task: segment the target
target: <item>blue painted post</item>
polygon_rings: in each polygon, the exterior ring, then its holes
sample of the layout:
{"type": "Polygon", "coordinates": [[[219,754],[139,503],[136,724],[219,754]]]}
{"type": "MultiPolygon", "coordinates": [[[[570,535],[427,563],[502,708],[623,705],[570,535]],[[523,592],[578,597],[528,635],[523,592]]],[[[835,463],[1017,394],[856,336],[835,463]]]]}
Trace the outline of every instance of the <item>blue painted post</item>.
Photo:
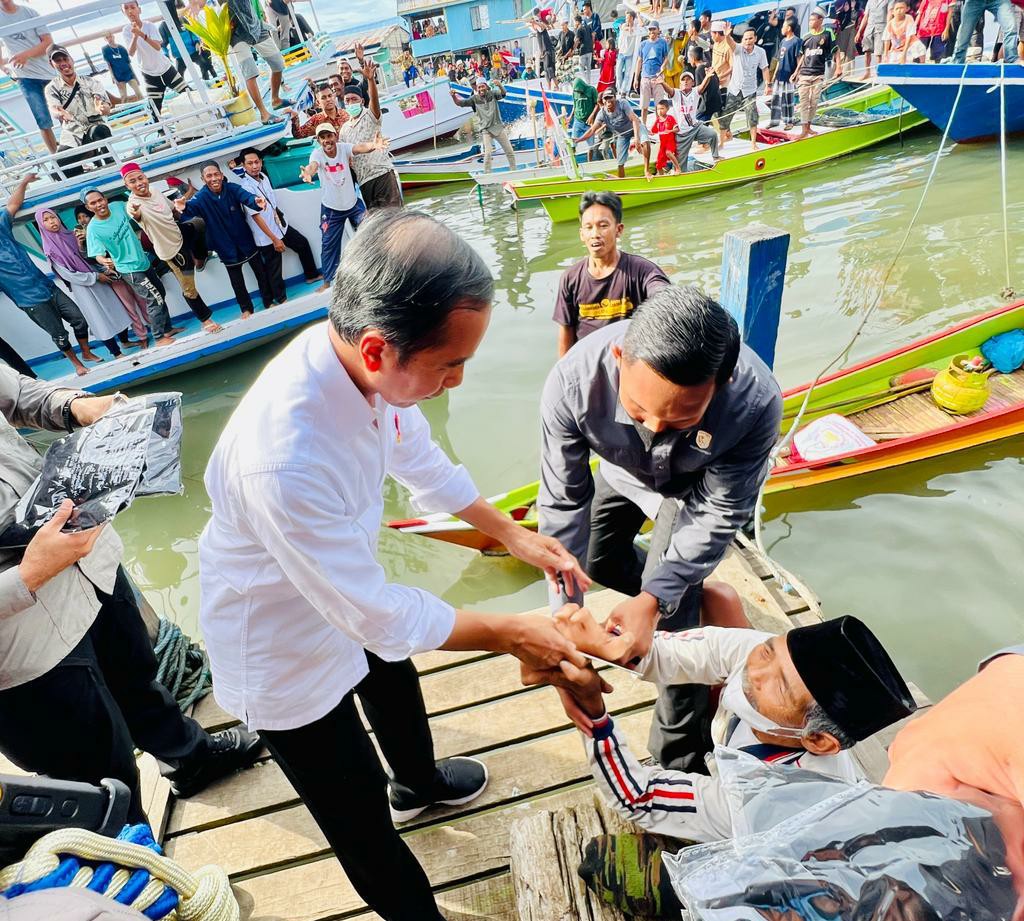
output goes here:
{"type": "Polygon", "coordinates": [[[774,361],[790,235],[780,230],[758,223],[752,223],[742,230],[725,233],[723,241],[720,302],[737,321],[744,341],[772,368],[774,361]]]}

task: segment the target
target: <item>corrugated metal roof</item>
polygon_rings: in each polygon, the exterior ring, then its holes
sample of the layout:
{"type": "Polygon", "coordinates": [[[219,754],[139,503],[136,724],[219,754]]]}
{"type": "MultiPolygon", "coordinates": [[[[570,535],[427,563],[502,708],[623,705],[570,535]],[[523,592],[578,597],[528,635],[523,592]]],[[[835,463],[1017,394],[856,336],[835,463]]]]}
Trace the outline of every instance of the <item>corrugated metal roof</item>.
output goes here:
{"type": "Polygon", "coordinates": [[[367,47],[385,44],[390,36],[397,32],[404,32],[403,41],[408,41],[410,36],[408,30],[399,25],[390,25],[383,28],[374,29],[354,34],[341,36],[337,43],[338,50],[342,52],[348,52],[354,49],[355,44],[360,43],[367,47]]]}

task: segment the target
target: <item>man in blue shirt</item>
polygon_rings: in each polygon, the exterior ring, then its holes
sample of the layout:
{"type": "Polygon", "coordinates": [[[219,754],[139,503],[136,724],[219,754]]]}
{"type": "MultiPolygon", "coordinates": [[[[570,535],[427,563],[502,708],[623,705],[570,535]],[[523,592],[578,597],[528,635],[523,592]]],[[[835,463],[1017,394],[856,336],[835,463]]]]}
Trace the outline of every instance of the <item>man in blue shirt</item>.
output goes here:
{"type": "Polygon", "coordinates": [[[254,273],[264,308],[271,306],[274,298],[267,273],[246,219],[247,210],[254,222],[268,237],[272,235],[261,214],[267,202],[227,179],[216,162],[210,161],[202,166],[201,174],[205,187],[197,191],[190,185],[188,194],[174,203],[175,208],[186,217],[201,217],[205,221],[208,246],[218,254],[227,271],[234,294],[244,317],[252,316],[254,309],[242,269],[247,263],[254,273]]]}
{"type": "Polygon", "coordinates": [[[85,375],[88,370],[79,360],[71,346],[63,321],[71,325],[82,351],[82,357],[90,362],[103,360],[92,353],[89,347],[87,322],[76,304],[40,271],[13,237],[12,228],[13,219],[23,204],[27,186],[38,177],[29,173],[20,182],[0,213],[0,293],[4,294],[50,336],[56,346],[70,361],[78,375],[85,375]]]}
{"type": "Polygon", "coordinates": [[[660,23],[656,20],[651,20],[648,24],[648,38],[641,42],[637,65],[640,70],[640,105],[639,114],[642,121],[646,125],[648,106],[652,99],[659,99],[665,96],[672,96],[673,90],[664,82],[663,72],[669,51],[668,42],[660,35],[660,23]]]}
{"type": "Polygon", "coordinates": [[[107,65],[112,79],[118,89],[121,105],[128,101],[126,88],[130,85],[134,94],[132,101],[137,101],[143,99],[141,89],[130,62],[130,56],[126,48],[118,43],[113,31],[105,36],[106,44],[102,50],[102,55],[107,65]]]}

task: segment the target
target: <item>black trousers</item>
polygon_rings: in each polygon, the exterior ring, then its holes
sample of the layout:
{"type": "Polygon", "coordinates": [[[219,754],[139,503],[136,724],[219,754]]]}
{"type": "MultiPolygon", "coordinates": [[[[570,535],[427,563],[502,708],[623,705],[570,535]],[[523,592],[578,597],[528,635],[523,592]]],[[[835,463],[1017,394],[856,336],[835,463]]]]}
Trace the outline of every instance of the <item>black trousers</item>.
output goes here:
{"type": "Polygon", "coordinates": [[[243,270],[245,265],[249,265],[255,275],[259,292],[262,299],[264,308],[270,307],[274,298],[269,282],[269,278],[262,259],[257,251],[245,262],[229,265],[225,265],[231,286],[238,304],[243,313],[252,313],[254,309],[243,270]]]}
{"type": "Polygon", "coordinates": [[[427,790],[435,778],[433,745],[416,670],[410,661],[388,663],[367,652],[370,674],[329,713],[315,722],[292,730],[264,730],[259,734],[323,832],[355,889],[371,908],[387,921],[442,921],[424,871],[392,823],[388,807],[385,772],[355,706],[356,694],[396,781],[415,790],[427,790]]]}
{"type": "MultiPolygon", "coordinates": [[[[84,172],[84,167],[77,164],[84,160],[101,164],[108,164],[113,162],[109,156],[104,155],[103,149],[98,150],[83,151],[75,147],[62,146],[58,146],[57,162],[66,176],[73,177],[80,175],[84,172]],[[73,153],[62,153],[65,151],[76,151],[73,153]]],[[[82,141],[83,146],[112,136],[111,129],[106,125],[101,123],[90,126],[84,135],[82,141]]]]}
{"type": "MultiPolygon", "coordinates": [[[[272,245],[258,247],[268,278],[268,283],[274,300],[284,302],[288,296],[283,275],[283,254],[276,251],[272,245]]],[[[320,275],[310,244],[305,236],[293,227],[289,226],[281,238],[286,247],[294,251],[298,256],[307,282],[316,278],[320,275]]]]}
{"type": "Polygon", "coordinates": [[[142,806],[134,748],[139,747],[173,768],[206,753],[211,739],[194,720],[184,717],[169,692],[157,680],[157,662],[129,581],[121,568],[111,596],[97,591],[102,605],[90,629],[74,649],[48,673],[21,685],[0,692],[0,751],[22,769],[56,778],[95,783],[107,777],[122,780],[132,791],[129,822],[147,822],[142,806]]]}
{"type": "MultiPolygon", "coordinates": [[[[646,520],[645,512],[613,489],[597,471],[594,476],[595,492],[591,507],[591,530],[586,569],[593,579],[607,587],[631,596],[640,593],[643,579],[659,565],[670,542],[679,508],[674,501],[664,499],[651,534],[650,551],[645,555],[632,543],[646,520]]],[[[649,750],[662,766],[670,769],[706,773],[705,756],[711,749],[710,727],[712,717],[709,688],[701,685],[658,685],[658,695],[648,743],[649,750]]],[[[685,592],[677,604],[670,605],[658,625],[659,630],[680,631],[700,625],[701,588],[694,587],[685,592]]]]}

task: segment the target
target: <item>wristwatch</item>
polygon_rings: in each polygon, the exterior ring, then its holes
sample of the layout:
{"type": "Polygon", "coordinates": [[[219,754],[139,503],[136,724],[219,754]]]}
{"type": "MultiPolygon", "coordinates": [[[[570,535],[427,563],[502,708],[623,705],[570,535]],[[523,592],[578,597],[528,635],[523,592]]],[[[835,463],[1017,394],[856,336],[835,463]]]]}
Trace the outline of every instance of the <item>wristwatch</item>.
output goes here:
{"type": "Polygon", "coordinates": [[[62,423],[65,429],[68,433],[72,433],[76,427],[76,422],[71,409],[72,403],[76,400],[87,395],[84,393],[76,393],[69,397],[62,406],[62,423]]]}

